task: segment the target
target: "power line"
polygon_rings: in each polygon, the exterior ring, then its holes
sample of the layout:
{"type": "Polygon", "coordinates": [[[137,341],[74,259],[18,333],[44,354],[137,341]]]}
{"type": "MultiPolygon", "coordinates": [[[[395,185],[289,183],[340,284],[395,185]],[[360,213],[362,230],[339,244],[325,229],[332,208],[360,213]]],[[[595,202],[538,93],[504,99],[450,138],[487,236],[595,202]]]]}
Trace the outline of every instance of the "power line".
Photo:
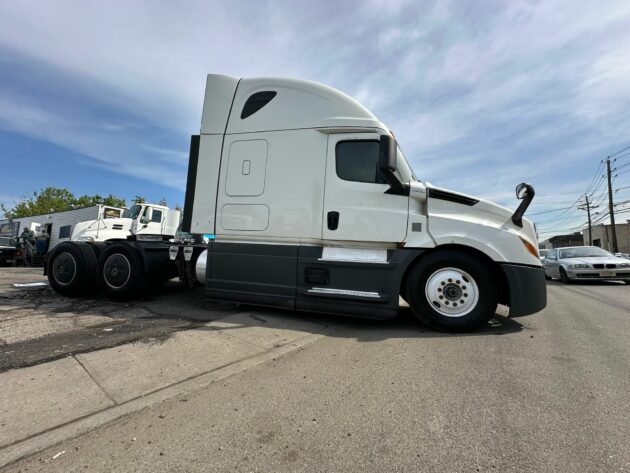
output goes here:
{"type": "MultiPolygon", "coordinates": [[[[533,213],[529,215],[541,215],[558,213],[554,218],[536,221],[536,225],[543,225],[544,230],[537,232],[541,234],[556,234],[566,231],[571,232],[584,230],[585,225],[591,226],[605,220],[609,215],[614,227],[614,213],[620,206],[613,204],[613,193],[612,184],[617,176],[630,172],[630,169],[621,172],[617,172],[612,176],[611,166],[616,160],[630,156],[630,145],[611,154],[604,160],[600,160],[594,174],[584,192],[578,196],[576,200],[571,202],[568,207],[554,208],[533,213]],[[608,204],[609,210],[600,214],[595,213],[595,218],[591,219],[590,210],[599,206],[606,200],[606,194],[608,194],[608,204]],[[579,219],[578,210],[587,210],[588,221],[575,226],[566,222],[579,219]],[[585,202],[580,202],[583,197],[585,202]]],[[[613,226],[613,249],[617,251],[617,244],[615,232],[613,226]]],[[[615,167],[614,172],[628,167],[630,163],[615,167]]],[[[630,187],[626,186],[615,190],[614,192],[630,187]]],[[[573,193],[554,195],[569,195],[573,193]]],[[[621,213],[626,212],[625,208],[621,213]]]]}
{"type": "Polygon", "coordinates": [[[543,211],[532,213],[529,214],[530,216],[537,215],[545,214],[554,212],[567,209],[571,207],[563,207],[561,208],[543,211]]]}
{"type": "Polygon", "coordinates": [[[624,152],[625,151],[630,150],[630,146],[628,146],[616,152],[611,154],[609,157],[610,158],[617,156],[619,154],[624,152]]]}
{"type": "Polygon", "coordinates": [[[598,191],[605,182],[605,175],[601,174],[595,185],[590,191],[585,192],[585,194],[590,195],[592,196],[594,193],[598,191]]]}

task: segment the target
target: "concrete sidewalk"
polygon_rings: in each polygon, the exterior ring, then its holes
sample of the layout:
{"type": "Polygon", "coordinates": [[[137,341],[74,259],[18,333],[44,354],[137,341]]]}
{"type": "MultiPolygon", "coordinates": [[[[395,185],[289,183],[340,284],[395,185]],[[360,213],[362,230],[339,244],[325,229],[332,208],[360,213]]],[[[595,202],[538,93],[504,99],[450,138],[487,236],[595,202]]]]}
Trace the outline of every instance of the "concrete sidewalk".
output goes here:
{"type": "Polygon", "coordinates": [[[0,373],[0,384],[2,391],[0,398],[0,467],[18,459],[109,422],[119,417],[177,395],[195,390],[270,359],[300,348],[323,336],[328,330],[328,326],[320,321],[307,320],[294,313],[275,314],[256,311],[236,313],[194,329],[181,331],[166,339],[138,342],[71,356],[34,366],[0,373]]]}

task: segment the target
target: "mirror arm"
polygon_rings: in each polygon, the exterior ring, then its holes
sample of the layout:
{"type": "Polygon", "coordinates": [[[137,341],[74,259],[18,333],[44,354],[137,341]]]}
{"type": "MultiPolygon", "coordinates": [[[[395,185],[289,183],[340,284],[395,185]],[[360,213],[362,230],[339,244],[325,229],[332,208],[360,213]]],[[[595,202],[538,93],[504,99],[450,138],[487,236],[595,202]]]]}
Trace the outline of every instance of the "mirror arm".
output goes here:
{"type": "Polygon", "coordinates": [[[399,195],[409,195],[409,190],[396,174],[397,168],[397,147],[396,140],[392,137],[388,135],[380,135],[379,162],[378,169],[389,186],[389,188],[385,193],[399,195]]]}
{"type": "Polygon", "coordinates": [[[386,179],[387,182],[390,187],[385,193],[386,194],[398,195],[409,196],[410,194],[410,187],[404,183],[399,180],[394,174],[394,181],[391,182],[386,179]]]}
{"type": "Polygon", "coordinates": [[[531,185],[527,184],[527,195],[523,199],[514,213],[511,218],[513,223],[519,227],[523,227],[522,219],[524,214],[531,203],[535,195],[535,191],[531,185]]]}

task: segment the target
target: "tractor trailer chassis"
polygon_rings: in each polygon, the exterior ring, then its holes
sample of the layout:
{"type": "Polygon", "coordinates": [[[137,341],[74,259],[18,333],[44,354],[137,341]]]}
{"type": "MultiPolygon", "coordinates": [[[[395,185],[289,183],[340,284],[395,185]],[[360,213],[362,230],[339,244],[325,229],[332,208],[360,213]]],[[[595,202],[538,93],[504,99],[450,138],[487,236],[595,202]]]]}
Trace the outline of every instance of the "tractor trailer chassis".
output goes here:
{"type": "Polygon", "coordinates": [[[55,247],[48,255],[44,271],[52,288],[58,293],[68,296],[78,296],[93,295],[99,292],[111,299],[122,301],[137,298],[162,286],[166,281],[178,277],[181,283],[191,288],[204,282],[197,278],[196,265],[200,255],[206,250],[206,245],[177,242],[131,240],[114,240],[105,242],[64,242],[55,247]]]}

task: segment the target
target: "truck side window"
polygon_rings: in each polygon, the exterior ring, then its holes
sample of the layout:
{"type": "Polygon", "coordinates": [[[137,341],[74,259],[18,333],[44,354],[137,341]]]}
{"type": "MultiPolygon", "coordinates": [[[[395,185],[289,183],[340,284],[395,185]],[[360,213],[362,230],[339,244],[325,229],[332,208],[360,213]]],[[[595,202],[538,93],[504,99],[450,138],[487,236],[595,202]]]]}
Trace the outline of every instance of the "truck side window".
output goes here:
{"type": "Polygon", "coordinates": [[[66,225],[68,226],[63,226],[59,228],[59,238],[70,238],[71,234],[71,229],[72,229],[71,225],[66,225]]]}
{"type": "Polygon", "coordinates": [[[152,217],[151,222],[160,223],[161,221],[162,215],[162,211],[160,210],[154,209],[152,215],[152,217]]]}
{"type": "Polygon", "coordinates": [[[379,142],[375,140],[355,140],[351,141],[342,141],[336,144],[336,172],[338,177],[346,181],[385,184],[386,182],[378,169],[379,153],[379,142]]]}

